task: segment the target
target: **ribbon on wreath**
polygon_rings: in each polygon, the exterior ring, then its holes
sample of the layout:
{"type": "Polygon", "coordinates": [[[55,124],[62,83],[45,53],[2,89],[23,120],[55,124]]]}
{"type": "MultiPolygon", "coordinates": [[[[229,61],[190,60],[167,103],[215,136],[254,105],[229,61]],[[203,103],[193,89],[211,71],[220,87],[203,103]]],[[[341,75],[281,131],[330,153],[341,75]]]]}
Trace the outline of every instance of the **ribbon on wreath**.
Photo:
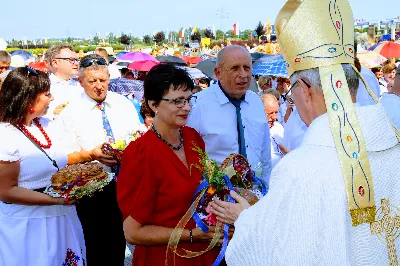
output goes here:
{"type": "MultiPolygon", "coordinates": [[[[81,175],[77,177],[74,182],[70,183],[60,186],[53,186],[53,190],[57,191],[58,190],[64,191],[61,193],[61,197],[66,197],[66,203],[68,203],[70,194],[75,186],[83,186],[92,181],[94,180],[89,179],[91,180],[83,180],[83,179],[82,175],[81,175]]],[[[103,175],[101,178],[97,179],[97,181],[105,179],[107,176],[108,175],[103,175]]]]}

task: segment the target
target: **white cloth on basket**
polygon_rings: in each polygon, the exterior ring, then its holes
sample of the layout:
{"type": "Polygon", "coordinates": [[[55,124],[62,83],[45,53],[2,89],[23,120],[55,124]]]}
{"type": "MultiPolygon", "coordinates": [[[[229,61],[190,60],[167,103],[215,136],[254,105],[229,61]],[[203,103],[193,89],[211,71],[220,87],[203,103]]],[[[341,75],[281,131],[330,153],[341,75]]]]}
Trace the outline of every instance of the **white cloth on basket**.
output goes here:
{"type": "MultiPolygon", "coordinates": [[[[229,266],[244,265],[341,265],[345,266],[388,265],[388,252],[385,242],[370,234],[370,225],[366,223],[353,228],[349,212],[345,184],[328,120],[328,115],[324,114],[313,121],[307,131],[301,146],[284,157],[272,171],[269,193],[255,205],[241,213],[235,224],[235,233],[229,244],[226,254],[226,261],[229,266]]],[[[400,147],[381,104],[355,108],[367,147],[373,180],[376,205],[380,207],[382,198],[389,198],[392,205],[397,207],[400,203],[400,147]]],[[[399,254],[400,245],[398,240],[395,245],[399,254]]]]}
{"type": "MultiPolygon", "coordinates": [[[[79,266],[84,265],[85,253],[85,244],[81,225],[76,213],[75,206],[48,205],[44,206],[9,204],[0,202],[0,244],[0,266],[32,266],[75,265],[71,263],[76,261],[79,266]]],[[[20,161],[20,173],[18,179],[18,186],[30,189],[36,189],[45,187],[50,184],[50,178],[57,170],[49,159],[25,136],[17,129],[7,123],[0,123],[0,161],[20,161]]],[[[49,156],[56,161],[60,169],[65,167],[67,163],[67,155],[59,152],[57,146],[57,138],[62,136],[55,134],[56,130],[49,125],[53,123],[46,119],[40,119],[41,123],[44,129],[54,143],[51,148],[46,150],[49,156]]],[[[27,130],[42,143],[46,143],[43,135],[36,126],[32,125],[27,130]]]]}

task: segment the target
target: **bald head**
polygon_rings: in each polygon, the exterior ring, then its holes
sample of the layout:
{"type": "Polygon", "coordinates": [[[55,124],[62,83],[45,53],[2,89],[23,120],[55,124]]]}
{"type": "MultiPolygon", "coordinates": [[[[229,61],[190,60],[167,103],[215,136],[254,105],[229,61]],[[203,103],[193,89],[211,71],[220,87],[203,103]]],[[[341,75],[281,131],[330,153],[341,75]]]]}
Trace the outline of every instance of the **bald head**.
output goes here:
{"type": "Polygon", "coordinates": [[[262,102],[263,102],[268,121],[270,128],[273,127],[274,124],[277,120],[278,122],[277,117],[279,109],[279,103],[275,96],[271,94],[263,94],[261,97],[262,102]]]}
{"type": "Polygon", "coordinates": [[[216,62],[216,66],[221,66],[224,62],[225,59],[231,54],[237,54],[241,52],[248,55],[248,56],[251,63],[251,57],[249,53],[244,47],[237,45],[230,45],[226,47],[225,47],[219,51],[219,52],[217,55],[216,62]]]}
{"type": "Polygon", "coordinates": [[[251,57],[248,51],[243,47],[236,45],[231,45],[224,48],[218,53],[216,65],[214,71],[215,75],[220,82],[223,89],[230,97],[238,99],[242,97],[250,86],[251,78],[252,66],[251,57]]]}

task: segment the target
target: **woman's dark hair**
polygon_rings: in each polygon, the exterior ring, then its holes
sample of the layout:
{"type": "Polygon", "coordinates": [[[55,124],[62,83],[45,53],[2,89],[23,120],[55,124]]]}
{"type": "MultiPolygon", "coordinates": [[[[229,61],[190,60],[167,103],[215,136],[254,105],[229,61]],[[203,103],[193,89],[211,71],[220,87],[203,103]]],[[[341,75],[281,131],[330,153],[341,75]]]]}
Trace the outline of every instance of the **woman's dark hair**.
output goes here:
{"type": "Polygon", "coordinates": [[[199,80],[199,84],[202,83],[203,84],[207,84],[207,87],[211,86],[210,85],[210,79],[208,78],[203,78],[199,80]]]}
{"type": "MultiPolygon", "coordinates": [[[[178,68],[171,64],[162,63],[153,67],[148,73],[144,81],[144,96],[146,105],[150,107],[148,101],[155,101],[155,104],[158,105],[163,97],[163,96],[167,94],[172,84],[174,90],[180,89],[186,91],[190,91],[194,88],[194,84],[188,73],[184,69],[178,68]]],[[[154,117],[154,113],[152,111],[152,117],[154,117]]]]}
{"type": "Polygon", "coordinates": [[[29,108],[33,105],[40,94],[50,90],[50,81],[48,75],[43,72],[35,70],[29,67],[22,67],[14,69],[10,72],[4,81],[0,90],[0,122],[7,122],[13,124],[23,123],[29,108]]]}

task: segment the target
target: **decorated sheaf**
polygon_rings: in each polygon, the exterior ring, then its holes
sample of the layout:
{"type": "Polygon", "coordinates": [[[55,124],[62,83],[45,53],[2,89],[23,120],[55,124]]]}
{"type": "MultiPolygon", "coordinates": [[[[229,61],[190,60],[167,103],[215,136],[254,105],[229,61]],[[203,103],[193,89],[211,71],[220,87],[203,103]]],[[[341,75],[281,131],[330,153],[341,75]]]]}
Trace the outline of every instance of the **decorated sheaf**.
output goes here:
{"type": "MultiPolygon", "coordinates": [[[[354,28],[352,11],[348,0],[289,0],[279,13],[275,25],[282,49],[282,53],[286,61],[289,75],[302,70],[318,68],[331,130],[345,182],[349,210],[352,220],[352,225],[357,226],[363,223],[371,223],[371,234],[378,235],[386,234],[386,239],[390,265],[398,265],[396,251],[394,243],[395,235],[400,225],[398,216],[390,216],[389,199],[382,199],[382,204],[377,213],[374,196],[374,188],[366,146],[354,108],[345,74],[341,64],[350,64],[362,80],[372,98],[377,102],[376,98],[368,87],[360,74],[354,66],[354,28]]],[[[393,127],[397,137],[400,141],[399,131],[393,127]]]]}

